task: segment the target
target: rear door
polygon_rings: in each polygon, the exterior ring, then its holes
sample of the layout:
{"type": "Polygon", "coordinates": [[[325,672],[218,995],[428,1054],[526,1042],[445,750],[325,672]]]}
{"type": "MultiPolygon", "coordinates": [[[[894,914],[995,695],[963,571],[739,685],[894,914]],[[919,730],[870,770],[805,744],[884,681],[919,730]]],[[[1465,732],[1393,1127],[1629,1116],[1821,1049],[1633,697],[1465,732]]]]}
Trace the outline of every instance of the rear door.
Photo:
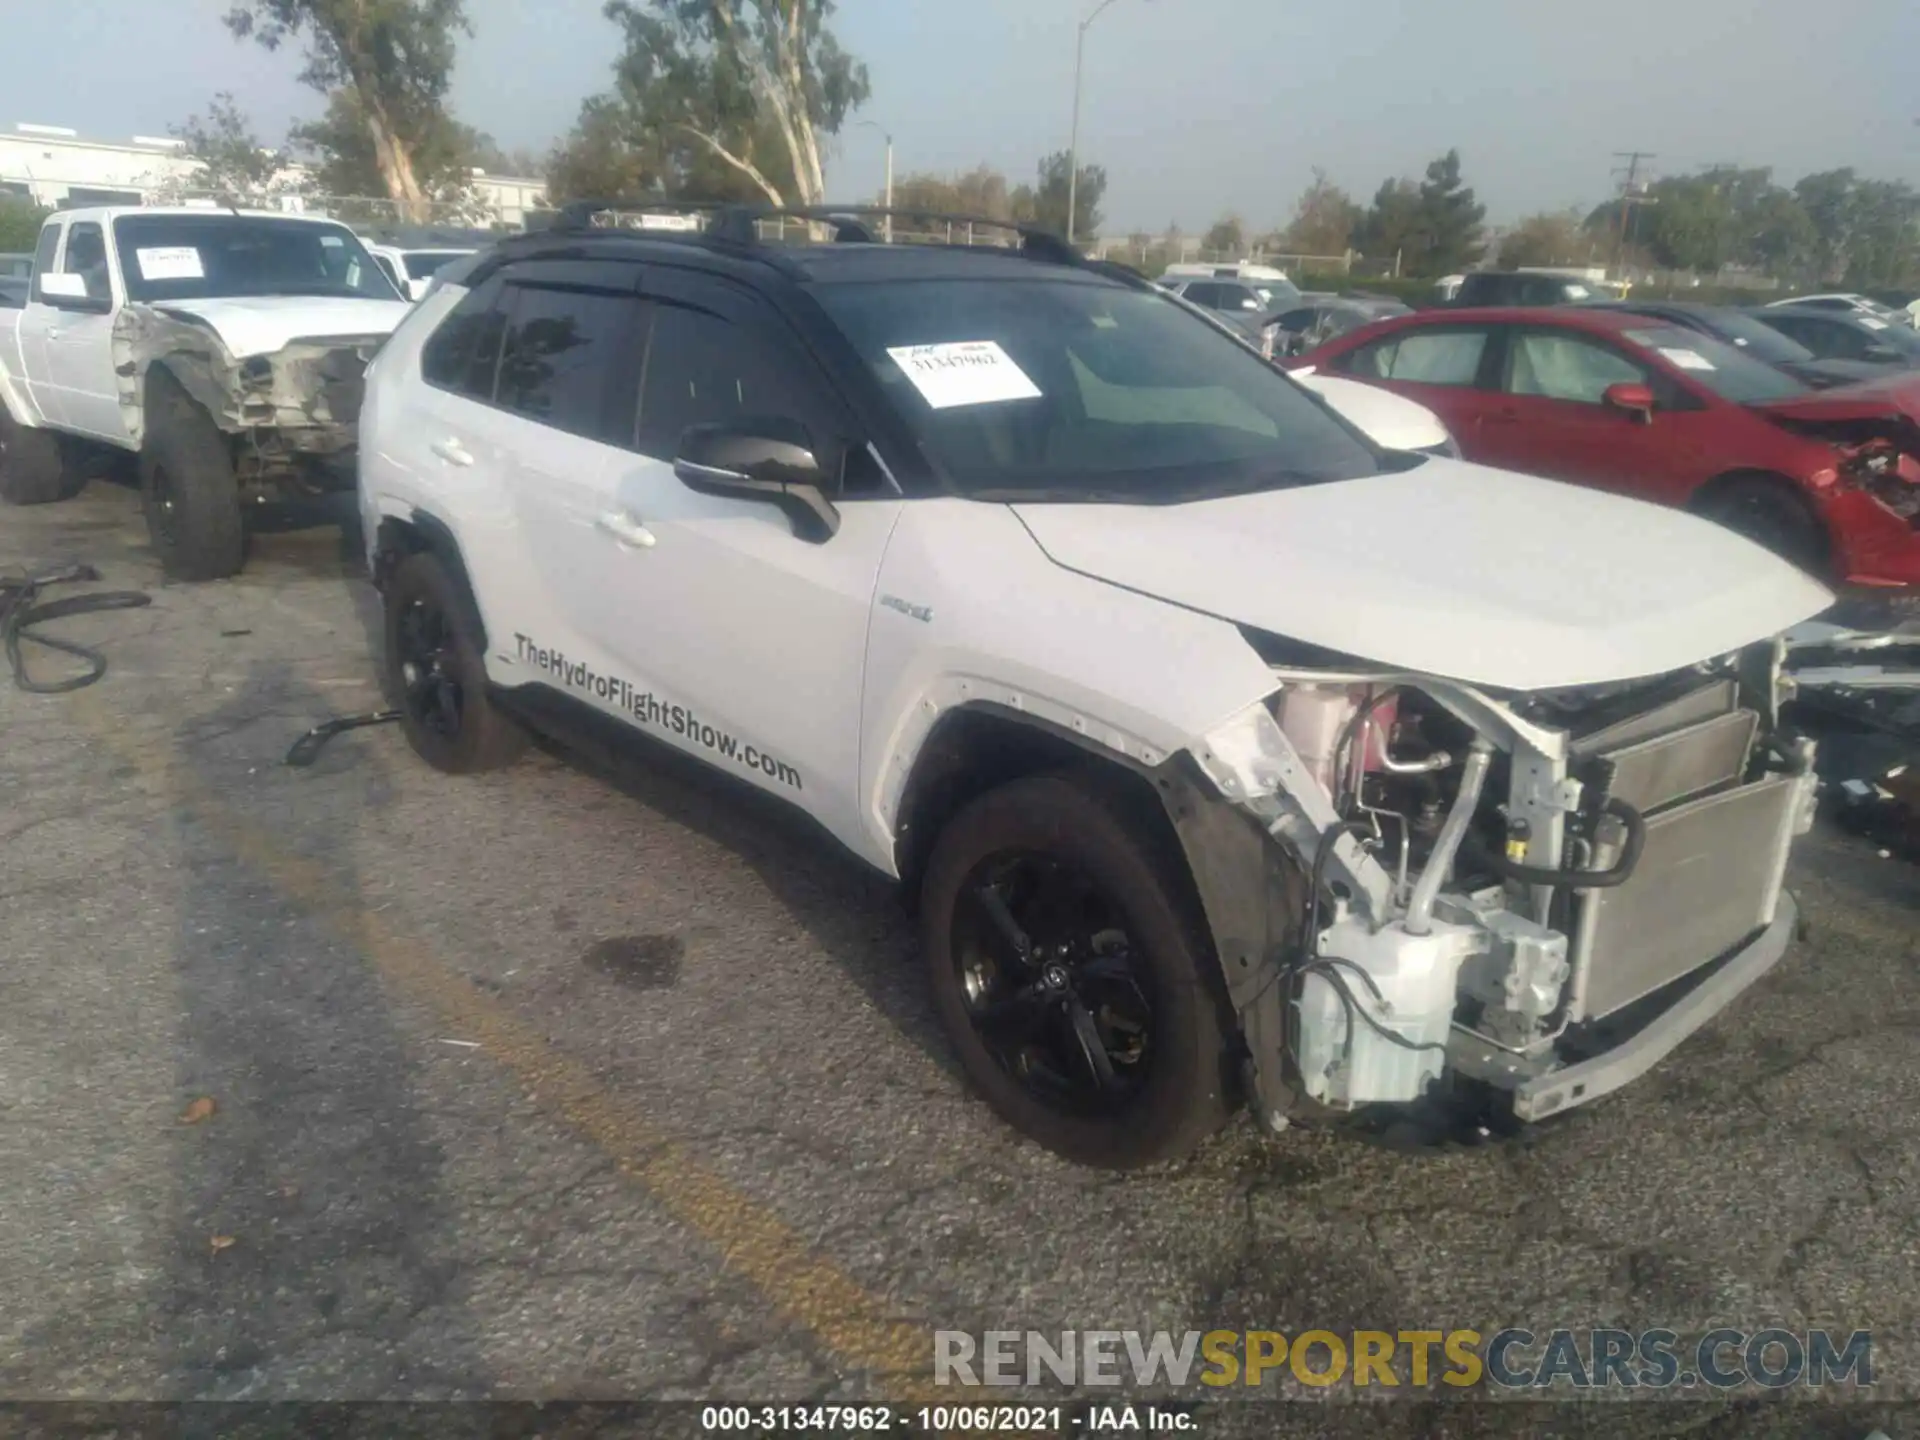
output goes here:
{"type": "MultiPolygon", "coordinates": [[[[63,429],[124,445],[129,435],[120,402],[112,352],[114,314],[79,311],[56,311],[45,332],[47,372],[51,386],[57,391],[63,429]]],[[[89,299],[111,303],[113,290],[106,236],[100,223],[88,221],[70,224],[59,271],[82,277],[89,299]]]]}
{"type": "Polygon", "coordinates": [[[1400,392],[1438,413],[1469,459],[1480,459],[1471,445],[1482,416],[1495,397],[1489,392],[1492,327],[1484,322],[1414,326],[1390,332],[1348,353],[1332,368],[1341,373],[1400,392]]]}
{"type": "Polygon", "coordinates": [[[1717,426],[1707,403],[1645,360],[1596,335],[1570,329],[1517,325],[1505,328],[1497,355],[1499,394],[1483,416],[1469,455],[1476,460],[1514,470],[1678,503],[1701,477],[1717,426]],[[1605,390],[1621,383],[1646,385],[1656,393],[1656,412],[1652,425],[1603,402],[1605,390]]]}

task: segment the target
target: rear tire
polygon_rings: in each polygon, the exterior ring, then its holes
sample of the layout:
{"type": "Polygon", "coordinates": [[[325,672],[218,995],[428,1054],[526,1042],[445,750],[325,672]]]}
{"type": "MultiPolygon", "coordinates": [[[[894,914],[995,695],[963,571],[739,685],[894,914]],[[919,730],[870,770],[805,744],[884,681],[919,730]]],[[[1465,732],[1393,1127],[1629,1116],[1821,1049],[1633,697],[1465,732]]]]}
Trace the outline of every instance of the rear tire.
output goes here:
{"type": "Polygon", "coordinates": [[[239,486],[227,441],[209,416],[171,376],[158,372],[149,379],[145,420],[146,432],[139,463],[140,484],[150,539],[168,577],[191,582],[216,580],[238,574],[245,561],[246,541],[239,486]]]}
{"type": "Polygon", "coordinates": [[[1693,505],[1695,512],[1751,540],[1814,575],[1824,578],[1831,566],[1829,541],[1825,528],[1805,500],[1789,484],[1760,476],[1734,478],[1715,485],[1693,505]]]}
{"type": "Polygon", "coordinates": [[[0,400],[0,499],[17,506],[50,503],[71,499],[85,487],[87,476],[83,469],[69,464],[60,435],[48,429],[19,426],[0,400]]]}
{"type": "Polygon", "coordinates": [[[922,890],[922,946],[936,1010],[971,1084],[1005,1121],[1042,1146],[1078,1163],[1119,1170],[1181,1157],[1222,1125],[1233,1108],[1232,1020],[1220,980],[1160,860],[1113,805],[1076,779],[1043,776],[1010,782],[971,803],[940,834],[928,862],[922,890]],[[1007,944],[1002,917],[1011,917],[1036,949],[1007,944]]]}
{"type": "Polygon", "coordinates": [[[396,567],[385,588],[384,661],[386,691],[401,711],[403,728],[414,751],[433,768],[452,774],[478,773],[502,767],[517,759],[529,743],[526,731],[491,703],[478,638],[470,633],[460,592],[437,557],[425,552],[409,555],[396,567]]]}

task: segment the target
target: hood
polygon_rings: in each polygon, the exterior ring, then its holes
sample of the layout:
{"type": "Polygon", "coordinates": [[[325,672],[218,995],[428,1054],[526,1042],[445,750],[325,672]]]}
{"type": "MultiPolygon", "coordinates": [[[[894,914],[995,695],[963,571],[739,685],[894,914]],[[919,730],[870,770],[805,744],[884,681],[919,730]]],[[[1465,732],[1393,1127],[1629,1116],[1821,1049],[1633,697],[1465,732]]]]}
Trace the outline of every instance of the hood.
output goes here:
{"type": "Polygon", "coordinates": [[[1013,507],[1045,553],[1064,568],[1247,626],[1384,665],[1501,689],[1530,690],[1621,681],[1677,669],[1783,631],[1832,604],[1831,593],[1786,561],[1708,521],[1641,501],[1434,457],[1404,472],[1173,506],[1028,503],[1013,507]]]}
{"type": "Polygon", "coordinates": [[[1294,380],[1322,395],[1337,412],[1379,446],[1390,450],[1421,451],[1450,444],[1451,436],[1435,412],[1404,396],[1362,382],[1322,374],[1310,368],[1288,372],[1294,380]]]}
{"type": "Polygon", "coordinates": [[[1772,418],[1801,421],[1848,421],[1920,417],[1920,373],[1901,370],[1888,375],[1881,366],[1881,378],[1753,404],[1751,408],[1772,418]]]}
{"type": "Polygon", "coordinates": [[[296,339],[383,336],[391,332],[412,308],[406,301],[331,297],[265,296],[175,300],[152,303],[151,308],[161,313],[202,322],[214,331],[235,359],[274,353],[296,339]]]}

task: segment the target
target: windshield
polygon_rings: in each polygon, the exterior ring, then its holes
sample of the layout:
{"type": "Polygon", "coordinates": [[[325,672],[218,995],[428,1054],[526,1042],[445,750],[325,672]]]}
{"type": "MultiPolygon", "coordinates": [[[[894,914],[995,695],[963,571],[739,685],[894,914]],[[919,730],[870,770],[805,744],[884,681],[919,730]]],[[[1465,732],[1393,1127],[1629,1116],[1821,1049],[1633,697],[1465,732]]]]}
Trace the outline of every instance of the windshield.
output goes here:
{"type": "Polygon", "coordinates": [[[114,236],[129,299],[144,302],[225,297],[298,295],[393,300],[401,298],[351,231],[341,225],[304,220],[210,212],[205,215],[129,215],[114,221],[114,236]]]}
{"type": "Polygon", "coordinates": [[[1807,393],[1810,387],[1793,376],[1710,336],[1676,327],[1660,327],[1626,331],[1626,339],[1652,350],[1692,379],[1724,399],[1741,404],[1767,401],[1807,393]]]}
{"type": "Polygon", "coordinates": [[[427,280],[445,266],[473,252],[461,250],[439,251],[408,251],[403,256],[404,266],[409,280],[427,280]]]}
{"type": "Polygon", "coordinates": [[[1803,363],[1815,359],[1812,351],[1764,323],[1737,310],[1719,309],[1704,314],[1703,321],[1716,336],[1748,354],[1774,365],[1803,363]]]}
{"type": "Polygon", "coordinates": [[[1100,284],[1039,279],[829,284],[815,292],[925,447],[960,492],[987,498],[1169,502],[1364,476],[1379,470],[1374,452],[1310,396],[1240,343],[1162,296],[1100,284]]]}
{"type": "Polygon", "coordinates": [[[1884,345],[1910,358],[1920,358],[1920,333],[1904,324],[1870,315],[1859,315],[1854,317],[1856,323],[1869,332],[1868,343],[1872,345],[1884,345]]]}

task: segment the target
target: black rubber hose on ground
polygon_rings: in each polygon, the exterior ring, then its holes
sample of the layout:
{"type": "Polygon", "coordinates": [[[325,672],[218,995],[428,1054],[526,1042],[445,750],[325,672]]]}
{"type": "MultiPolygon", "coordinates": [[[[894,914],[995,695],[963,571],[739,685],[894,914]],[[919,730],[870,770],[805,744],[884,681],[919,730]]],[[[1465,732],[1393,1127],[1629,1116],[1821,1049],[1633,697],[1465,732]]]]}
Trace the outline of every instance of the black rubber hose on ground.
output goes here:
{"type": "Polygon", "coordinates": [[[95,683],[107,672],[107,658],[96,649],[68,640],[36,633],[34,628],[50,621],[87,613],[146,607],[152,600],[148,594],[130,591],[100,592],[44,602],[38,600],[41,591],[54,584],[97,581],[101,576],[90,566],[77,566],[28,577],[0,576],[0,638],[15,685],[25,692],[39,694],[67,693],[95,683]],[[28,674],[23,651],[26,643],[73,656],[86,664],[84,671],[55,681],[37,681],[28,674]]]}

